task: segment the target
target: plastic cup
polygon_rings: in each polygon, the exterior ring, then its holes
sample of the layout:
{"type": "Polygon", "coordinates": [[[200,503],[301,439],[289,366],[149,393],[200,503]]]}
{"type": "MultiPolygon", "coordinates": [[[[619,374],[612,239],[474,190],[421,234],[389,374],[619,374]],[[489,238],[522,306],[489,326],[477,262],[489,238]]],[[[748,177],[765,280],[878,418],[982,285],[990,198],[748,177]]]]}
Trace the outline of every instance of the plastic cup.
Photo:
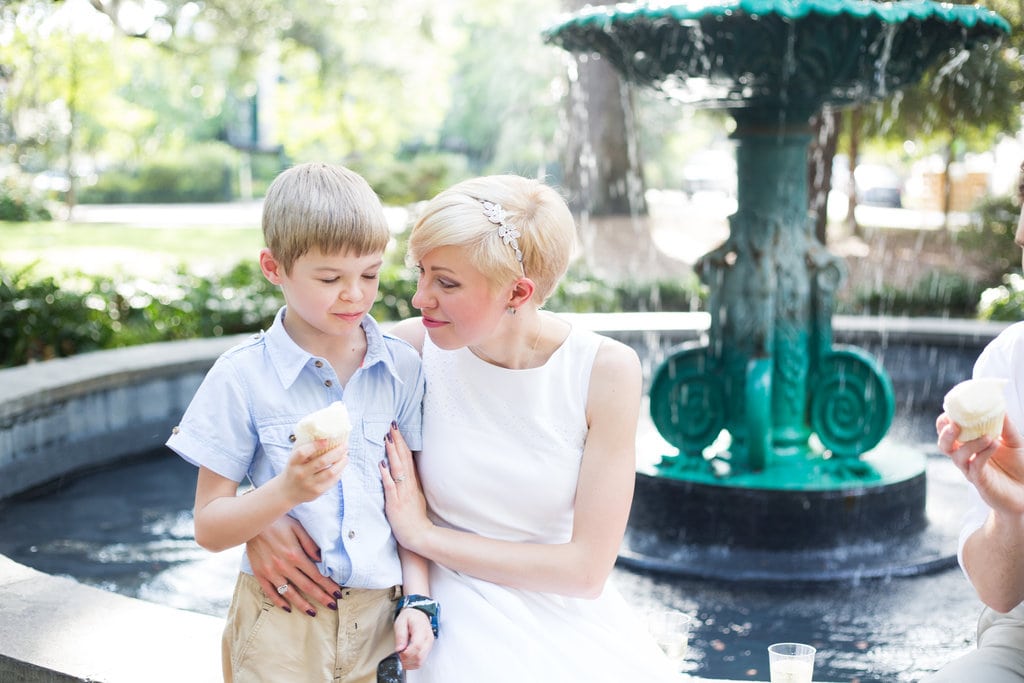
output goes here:
{"type": "Polygon", "coordinates": [[[677,666],[681,666],[685,658],[692,621],[690,615],[677,610],[656,610],[648,614],[648,627],[652,636],[671,661],[677,666]]]}
{"type": "Polygon", "coordinates": [[[776,643],[768,647],[771,683],[812,683],[814,659],[817,650],[812,646],[800,643],[776,643]]]}

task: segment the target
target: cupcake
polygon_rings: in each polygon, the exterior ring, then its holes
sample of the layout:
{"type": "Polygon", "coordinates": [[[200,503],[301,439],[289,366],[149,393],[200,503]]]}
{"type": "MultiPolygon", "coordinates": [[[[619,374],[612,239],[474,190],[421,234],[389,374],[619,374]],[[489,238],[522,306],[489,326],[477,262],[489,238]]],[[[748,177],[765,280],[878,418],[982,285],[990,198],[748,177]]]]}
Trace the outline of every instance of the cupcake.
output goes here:
{"type": "Polygon", "coordinates": [[[294,428],[295,446],[300,446],[319,439],[324,439],[330,442],[326,450],[336,447],[347,440],[351,430],[351,426],[346,407],[341,401],[335,401],[328,406],[312,413],[301,419],[294,428]]]}
{"type": "Polygon", "coordinates": [[[946,395],[943,402],[943,409],[960,428],[958,440],[962,443],[987,435],[993,438],[998,437],[1001,433],[1005,408],[1004,388],[1008,380],[995,378],[978,378],[964,381],[954,386],[946,395]]]}

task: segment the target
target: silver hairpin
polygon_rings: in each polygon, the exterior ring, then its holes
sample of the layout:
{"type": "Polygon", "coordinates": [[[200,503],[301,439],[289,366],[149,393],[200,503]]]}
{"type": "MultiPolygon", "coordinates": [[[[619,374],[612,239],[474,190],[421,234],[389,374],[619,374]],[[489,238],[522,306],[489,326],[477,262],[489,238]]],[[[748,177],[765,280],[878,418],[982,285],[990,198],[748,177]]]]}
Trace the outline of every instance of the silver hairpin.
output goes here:
{"type": "Polygon", "coordinates": [[[518,262],[523,266],[523,255],[518,244],[518,239],[521,235],[520,231],[512,225],[505,223],[506,213],[499,204],[485,200],[481,200],[485,217],[492,223],[498,225],[498,232],[499,236],[505,244],[512,247],[518,262]]]}

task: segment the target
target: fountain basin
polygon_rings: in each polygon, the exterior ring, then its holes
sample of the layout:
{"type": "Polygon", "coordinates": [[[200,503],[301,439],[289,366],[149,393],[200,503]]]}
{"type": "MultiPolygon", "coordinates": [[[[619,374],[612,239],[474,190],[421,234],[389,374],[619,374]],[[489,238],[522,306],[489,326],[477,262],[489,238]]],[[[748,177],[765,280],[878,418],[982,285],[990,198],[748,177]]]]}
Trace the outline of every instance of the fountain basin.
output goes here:
{"type": "Polygon", "coordinates": [[[574,53],[601,53],[631,82],[656,87],[674,99],[700,107],[763,112],[767,117],[780,112],[797,112],[804,120],[825,102],[839,106],[881,97],[918,81],[925,68],[955,44],[990,49],[986,42],[1011,31],[1008,23],[995,12],[979,7],[910,0],[899,2],[872,2],[868,0],[716,0],[671,4],[623,4],[585,8],[544,33],[548,41],[574,53]]]}

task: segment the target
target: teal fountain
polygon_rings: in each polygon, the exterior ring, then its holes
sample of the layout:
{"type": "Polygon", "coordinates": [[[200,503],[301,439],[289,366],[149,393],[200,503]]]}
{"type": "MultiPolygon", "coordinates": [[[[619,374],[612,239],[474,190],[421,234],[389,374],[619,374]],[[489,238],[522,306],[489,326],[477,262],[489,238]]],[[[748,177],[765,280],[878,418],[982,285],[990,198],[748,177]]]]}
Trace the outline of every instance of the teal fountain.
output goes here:
{"type": "Polygon", "coordinates": [[[663,439],[678,453],[665,453],[656,465],[638,471],[633,508],[620,560],[628,565],[683,574],[740,580],[818,580],[922,573],[947,563],[928,539],[926,454],[886,441],[896,408],[891,379],[875,357],[861,348],[833,343],[834,294],[844,278],[842,263],[816,239],[808,210],[807,165],[811,118],[823,109],[880,99],[918,81],[940,59],[967,50],[993,51],[1010,25],[988,9],[915,0],[883,4],[864,0],[708,0],[677,4],[643,4],[588,7],[547,30],[545,40],[573,53],[607,59],[627,82],[653,87],[686,105],[724,109],[733,117],[737,170],[737,206],[726,242],[701,258],[696,268],[710,292],[711,325],[705,341],[674,348],[653,375],[650,390],[650,414],[663,439]]]}

